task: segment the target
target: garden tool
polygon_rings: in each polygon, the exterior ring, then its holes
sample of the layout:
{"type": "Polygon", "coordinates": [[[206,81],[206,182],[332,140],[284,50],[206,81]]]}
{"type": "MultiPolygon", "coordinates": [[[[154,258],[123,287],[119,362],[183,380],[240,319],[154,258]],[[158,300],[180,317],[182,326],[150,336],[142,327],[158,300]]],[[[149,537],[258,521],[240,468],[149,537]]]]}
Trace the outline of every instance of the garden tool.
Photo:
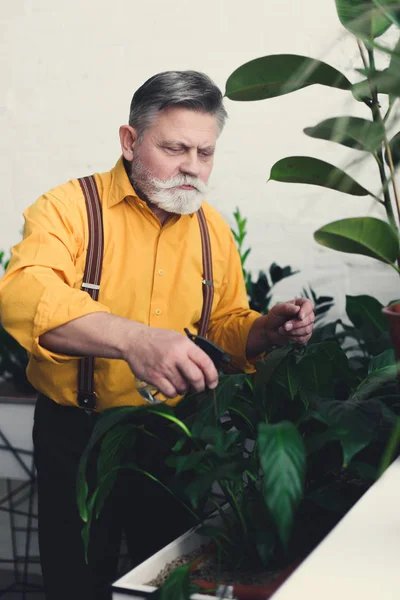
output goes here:
{"type": "MultiPolygon", "coordinates": [[[[231,357],[223,350],[218,346],[204,337],[193,334],[186,328],[184,330],[189,339],[194,343],[210,357],[219,373],[223,364],[229,364],[231,361],[231,357]]],[[[137,378],[135,380],[135,386],[141,397],[149,403],[154,404],[165,402],[167,400],[155,397],[160,394],[159,390],[155,386],[137,378]]]]}

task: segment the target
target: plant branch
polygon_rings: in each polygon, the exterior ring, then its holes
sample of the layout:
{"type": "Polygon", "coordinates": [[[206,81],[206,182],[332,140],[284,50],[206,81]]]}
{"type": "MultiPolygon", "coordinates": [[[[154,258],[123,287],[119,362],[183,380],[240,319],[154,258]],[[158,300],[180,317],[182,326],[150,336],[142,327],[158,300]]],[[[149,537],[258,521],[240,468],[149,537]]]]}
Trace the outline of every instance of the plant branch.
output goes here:
{"type": "MultiPolygon", "coordinates": [[[[391,225],[397,230],[397,226],[394,214],[390,195],[388,189],[388,183],[384,165],[382,148],[380,147],[376,153],[376,157],[384,195],[384,203],[388,219],[391,225]]],[[[384,145],[389,157],[390,150],[387,138],[385,125],[380,110],[377,90],[375,86],[368,76],[371,93],[372,102],[370,108],[372,113],[373,121],[381,125],[384,133],[384,145]]],[[[372,49],[367,49],[368,54],[369,64],[360,40],[356,39],[364,67],[367,72],[375,70],[375,63],[374,54],[372,49]]],[[[390,167],[393,189],[396,201],[399,219],[400,221],[400,200],[394,178],[394,169],[392,160],[392,168],[390,167]]]]}
{"type": "Polygon", "coordinates": [[[396,100],[395,98],[389,105],[389,106],[384,117],[383,116],[383,121],[386,125],[386,123],[390,115],[396,100]]]}

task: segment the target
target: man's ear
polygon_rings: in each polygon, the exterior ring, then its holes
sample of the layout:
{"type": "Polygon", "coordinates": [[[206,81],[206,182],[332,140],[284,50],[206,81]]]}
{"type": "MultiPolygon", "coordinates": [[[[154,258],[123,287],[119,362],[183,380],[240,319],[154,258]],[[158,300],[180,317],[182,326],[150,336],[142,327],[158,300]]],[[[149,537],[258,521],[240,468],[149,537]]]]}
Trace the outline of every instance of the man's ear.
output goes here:
{"type": "Polygon", "coordinates": [[[132,161],[133,157],[133,151],[134,147],[137,142],[138,137],[135,129],[128,125],[122,125],[119,130],[120,141],[122,153],[124,158],[128,161],[132,161]]]}

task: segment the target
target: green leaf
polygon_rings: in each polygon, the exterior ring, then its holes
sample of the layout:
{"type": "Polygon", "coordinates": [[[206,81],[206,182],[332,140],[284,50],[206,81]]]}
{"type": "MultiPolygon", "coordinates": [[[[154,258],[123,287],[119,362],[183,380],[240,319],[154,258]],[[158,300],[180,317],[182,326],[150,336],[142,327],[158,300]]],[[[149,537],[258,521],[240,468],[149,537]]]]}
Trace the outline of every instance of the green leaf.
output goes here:
{"type": "Polygon", "coordinates": [[[357,402],[364,402],[372,396],[376,397],[382,395],[382,390],[384,390],[387,385],[392,385],[395,380],[397,373],[397,365],[393,365],[370,372],[365,380],[361,382],[361,383],[349,399],[350,401],[357,402]]]}
{"type": "Polygon", "coordinates": [[[287,54],[267,56],[255,59],[243,65],[234,71],[227,80],[225,94],[229,99],[239,101],[251,101],[271,98],[279,96],[316,84],[347,90],[351,88],[351,84],[347,78],[337,70],[324,62],[303,56],[287,54]]]}
{"type": "Polygon", "coordinates": [[[316,158],[301,156],[292,156],[280,160],[272,166],[270,174],[270,179],[280,182],[310,184],[327,188],[358,196],[363,196],[370,195],[368,191],[360,185],[352,178],[340,169],[330,164],[316,158]]]}
{"type": "Polygon", "coordinates": [[[359,254],[371,257],[386,263],[393,265],[399,254],[399,240],[397,234],[388,223],[371,217],[359,217],[346,219],[335,221],[324,226],[314,233],[314,237],[317,242],[322,245],[342,252],[359,254]]]}
{"type": "Polygon", "coordinates": [[[214,482],[229,481],[243,482],[243,474],[250,465],[250,461],[245,459],[237,460],[228,459],[228,460],[219,464],[212,468],[206,473],[198,475],[185,489],[185,494],[190,500],[193,507],[197,508],[201,499],[208,495],[214,482]]]}
{"type": "Polygon", "coordinates": [[[383,126],[379,123],[356,117],[347,116],[327,119],[313,127],[305,128],[304,131],[310,137],[332,141],[345,146],[372,153],[374,153],[383,141],[385,133],[383,126]]]}
{"type": "Polygon", "coordinates": [[[375,71],[369,75],[369,78],[357,83],[352,86],[352,93],[355,99],[359,101],[365,101],[365,99],[371,98],[371,83],[372,83],[378,94],[386,94],[395,97],[400,97],[400,79],[398,69],[394,68],[389,68],[382,71],[375,71]]]}
{"type": "Polygon", "coordinates": [[[335,435],[341,444],[343,452],[343,464],[347,465],[355,454],[367,446],[374,438],[380,424],[382,413],[380,403],[372,399],[368,400],[363,398],[356,399],[354,395],[348,401],[325,400],[321,399],[319,411],[325,420],[333,430],[335,435]]]}
{"type": "Polygon", "coordinates": [[[236,395],[240,394],[242,387],[245,383],[247,375],[243,374],[221,376],[219,386],[213,391],[202,396],[192,429],[192,435],[196,437],[200,436],[203,429],[209,425],[214,426],[217,421],[226,411],[228,406],[232,401],[236,395]]]}
{"type": "Polygon", "coordinates": [[[374,4],[381,12],[386,18],[390,22],[400,28],[400,9],[399,0],[372,0],[374,4]]]}
{"type": "MultiPolygon", "coordinates": [[[[400,132],[399,132],[394,136],[393,136],[389,143],[389,145],[392,157],[394,167],[396,167],[400,165],[400,132]]],[[[389,162],[388,155],[387,151],[385,149],[385,160],[389,167],[389,162]]]]}
{"type": "Polygon", "coordinates": [[[268,353],[266,357],[256,362],[256,367],[257,371],[255,381],[255,386],[263,386],[267,384],[270,380],[275,371],[281,363],[292,350],[292,345],[286,345],[271,351],[273,352],[268,353]]]}
{"type": "Polygon", "coordinates": [[[320,396],[332,396],[334,392],[334,385],[336,380],[346,381],[349,371],[348,360],[346,355],[337,342],[333,341],[329,341],[312,344],[308,346],[305,354],[298,363],[297,368],[298,376],[304,390],[320,396]]]}
{"type": "Polygon", "coordinates": [[[376,371],[389,367],[395,367],[396,363],[395,356],[392,348],[386,350],[378,356],[372,358],[369,363],[368,368],[368,373],[370,374],[376,371]]]}
{"type": "MultiPolygon", "coordinates": [[[[117,426],[104,437],[99,454],[97,467],[98,477],[99,481],[107,476],[113,469],[121,464],[124,454],[133,447],[136,437],[137,426],[130,424],[117,426]]],[[[113,488],[118,474],[115,470],[112,476],[107,478],[107,485],[103,486],[101,495],[96,502],[96,518],[98,517],[105,501],[113,488]]]]}
{"type": "Polygon", "coordinates": [[[165,582],[160,587],[154,595],[157,600],[190,600],[191,592],[190,581],[189,577],[190,573],[190,564],[177,566],[168,576],[165,582]]]}
{"type": "MultiPolygon", "coordinates": [[[[391,26],[392,21],[388,19],[380,7],[377,7],[372,0],[335,0],[337,12],[340,20],[343,26],[358,37],[375,38],[380,36],[391,26]]],[[[387,0],[381,0],[381,4],[388,5],[392,4],[387,0]]]]}
{"type": "Polygon", "coordinates": [[[304,444],[301,436],[293,423],[287,421],[283,421],[273,425],[260,424],[257,442],[259,450],[261,467],[264,474],[264,497],[266,504],[270,511],[283,545],[286,547],[288,542],[296,508],[303,494],[306,461],[304,444]]]}
{"type": "Polygon", "coordinates": [[[383,306],[376,298],[366,295],[354,296],[346,295],[346,312],[349,319],[357,329],[361,330],[362,333],[368,332],[376,338],[380,336],[383,332],[388,331],[388,323],[382,311],[383,306]]]}
{"type": "Polygon", "coordinates": [[[287,360],[281,362],[276,372],[275,376],[275,380],[277,384],[284,388],[287,392],[291,400],[295,400],[294,399],[300,387],[300,380],[298,375],[298,371],[296,367],[295,357],[292,355],[288,355],[287,360]]]}
{"type": "Polygon", "coordinates": [[[87,497],[86,474],[87,463],[91,452],[94,448],[106,434],[120,423],[131,420],[133,421],[137,418],[149,413],[156,414],[161,417],[164,415],[169,415],[174,411],[171,407],[164,405],[151,406],[151,412],[149,407],[145,406],[136,407],[130,406],[113,408],[104,411],[100,414],[84,452],[79,463],[77,477],[77,502],[80,515],[82,519],[86,521],[87,517],[86,501],[87,497]]]}

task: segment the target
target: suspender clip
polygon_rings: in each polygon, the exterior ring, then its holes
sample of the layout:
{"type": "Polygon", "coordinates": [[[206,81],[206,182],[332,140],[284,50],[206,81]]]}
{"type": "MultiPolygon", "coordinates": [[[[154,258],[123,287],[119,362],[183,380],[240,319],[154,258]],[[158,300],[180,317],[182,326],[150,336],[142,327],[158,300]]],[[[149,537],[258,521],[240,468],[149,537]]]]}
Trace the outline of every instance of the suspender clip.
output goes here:
{"type": "Polygon", "coordinates": [[[214,285],[213,281],[208,280],[204,279],[202,281],[203,286],[204,285],[208,285],[206,286],[214,287],[214,285]]]}
{"type": "Polygon", "coordinates": [[[96,394],[93,390],[92,392],[88,391],[79,391],[78,393],[77,400],[80,407],[85,409],[86,411],[90,411],[95,409],[96,407],[96,394]]]}
{"type": "Polygon", "coordinates": [[[81,287],[83,288],[95,290],[100,290],[100,285],[93,284],[85,282],[83,282],[81,287]]]}

